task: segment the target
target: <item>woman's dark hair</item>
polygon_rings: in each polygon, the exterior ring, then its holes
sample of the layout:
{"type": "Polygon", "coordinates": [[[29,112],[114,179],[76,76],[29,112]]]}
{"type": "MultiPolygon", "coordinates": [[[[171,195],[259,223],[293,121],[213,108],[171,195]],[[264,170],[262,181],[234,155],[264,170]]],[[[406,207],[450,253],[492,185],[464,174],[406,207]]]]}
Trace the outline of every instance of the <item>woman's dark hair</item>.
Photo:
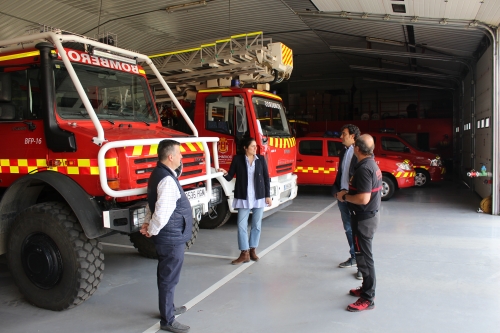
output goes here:
{"type": "Polygon", "coordinates": [[[246,138],[243,138],[241,143],[242,147],[244,150],[247,149],[250,144],[255,141],[256,143],[256,140],[254,138],[250,137],[246,138]]]}

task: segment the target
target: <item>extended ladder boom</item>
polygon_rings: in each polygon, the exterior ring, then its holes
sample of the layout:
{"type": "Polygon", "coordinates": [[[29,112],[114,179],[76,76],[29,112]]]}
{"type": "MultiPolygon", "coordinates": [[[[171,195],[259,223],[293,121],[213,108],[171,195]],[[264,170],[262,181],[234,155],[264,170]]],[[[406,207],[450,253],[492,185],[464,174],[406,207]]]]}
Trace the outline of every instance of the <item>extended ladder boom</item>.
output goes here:
{"type": "MultiPolygon", "coordinates": [[[[281,42],[272,43],[271,38],[264,38],[262,32],[254,32],[246,34],[234,35],[229,38],[220,40],[209,44],[204,44],[195,48],[152,55],[150,57],[164,78],[170,83],[175,85],[178,91],[189,89],[197,90],[216,87],[229,86],[232,79],[238,79],[242,84],[255,83],[278,83],[289,78],[293,69],[293,51],[281,42]]],[[[153,79],[149,82],[153,86],[158,85],[158,80],[153,79]]]]}

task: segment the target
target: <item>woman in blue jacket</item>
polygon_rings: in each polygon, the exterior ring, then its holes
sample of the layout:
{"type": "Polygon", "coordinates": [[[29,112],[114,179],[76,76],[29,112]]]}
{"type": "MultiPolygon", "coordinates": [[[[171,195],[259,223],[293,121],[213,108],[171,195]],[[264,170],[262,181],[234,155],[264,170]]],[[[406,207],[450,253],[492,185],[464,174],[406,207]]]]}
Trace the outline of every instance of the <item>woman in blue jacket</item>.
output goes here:
{"type": "Polygon", "coordinates": [[[236,182],[234,192],[233,208],[238,210],[238,244],[241,252],[239,257],[231,262],[234,265],[248,262],[251,260],[256,261],[260,260],[256,253],[256,248],[258,247],[261,231],[261,225],[264,208],[271,205],[272,201],[270,197],[270,179],[266,162],[263,156],[256,154],[257,150],[257,145],[254,138],[245,138],[243,144],[245,154],[239,155],[235,155],[231,163],[229,171],[222,169],[218,169],[219,172],[223,172],[225,180],[231,181],[236,174],[236,182]],[[248,236],[248,218],[251,210],[252,214],[250,236],[248,236]]]}

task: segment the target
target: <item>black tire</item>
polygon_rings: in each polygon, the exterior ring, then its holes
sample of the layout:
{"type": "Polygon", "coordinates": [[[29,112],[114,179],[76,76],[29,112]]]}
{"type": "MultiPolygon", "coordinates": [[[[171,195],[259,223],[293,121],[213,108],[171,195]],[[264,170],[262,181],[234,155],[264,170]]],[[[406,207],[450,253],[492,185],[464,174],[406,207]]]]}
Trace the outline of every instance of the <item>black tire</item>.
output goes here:
{"type": "Polygon", "coordinates": [[[148,238],[143,235],[139,232],[136,232],[129,235],[130,240],[135,248],[137,249],[140,254],[141,255],[147,258],[155,259],[159,258],[158,257],[156,250],[155,245],[151,238],[148,238]]]}
{"type": "Polygon", "coordinates": [[[67,204],[58,202],[45,202],[31,207],[19,214],[12,226],[9,235],[7,254],[8,263],[15,282],[22,293],[29,302],[41,308],[58,311],[74,307],[89,298],[97,289],[103,276],[104,264],[104,255],[102,251],[102,246],[97,239],[87,239],[76,217],[67,204]]]}
{"type": "Polygon", "coordinates": [[[219,227],[223,225],[228,221],[231,216],[231,212],[228,205],[226,200],[213,207],[212,206],[209,210],[210,213],[213,209],[218,215],[213,219],[209,218],[208,214],[201,219],[200,224],[200,229],[214,229],[219,227]]]}
{"type": "MultiPolygon", "coordinates": [[[[142,256],[152,259],[157,259],[158,257],[156,250],[155,245],[152,239],[146,237],[139,232],[136,232],[129,235],[130,240],[134,246],[142,256]]],[[[193,223],[191,239],[186,243],[185,250],[189,249],[194,243],[197,237],[199,229],[199,222],[193,219],[193,223]]]]}
{"type": "Polygon", "coordinates": [[[418,168],[416,169],[415,170],[416,174],[415,179],[415,186],[418,187],[426,187],[429,185],[430,181],[430,175],[428,171],[424,169],[418,168]]]}
{"type": "Polygon", "coordinates": [[[382,176],[382,180],[381,201],[386,201],[390,199],[394,194],[396,188],[395,187],[394,181],[390,178],[386,176],[382,176]]]}

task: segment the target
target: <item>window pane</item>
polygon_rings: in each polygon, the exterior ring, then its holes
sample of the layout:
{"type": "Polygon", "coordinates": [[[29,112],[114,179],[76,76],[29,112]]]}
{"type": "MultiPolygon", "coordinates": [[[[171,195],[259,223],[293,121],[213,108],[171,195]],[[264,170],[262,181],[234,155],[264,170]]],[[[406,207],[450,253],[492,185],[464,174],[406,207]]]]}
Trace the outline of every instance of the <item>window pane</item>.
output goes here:
{"type": "Polygon", "coordinates": [[[233,134],[234,114],[234,104],[235,96],[230,96],[228,97],[222,97],[217,101],[213,103],[206,103],[206,117],[207,115],[206,127],[208,130],[222,133],[227,134],[233,134]]]}
{"type": "Polygon", "coordinates": [[[383,150],[400,152],[404,152],[406,147],[402,142],[395,138],[387,137],[382,137],[382,148],[383,150]]]}
{"type": "Polygon", "coordinates": [[[327,142],[328,146],[328,156],[332,157],[333,156],[339,156],[339,155],[343,148],[344,147],[342,143],[341,142],[333,141],[329,141],[327,142]]]}
{"type": "Polygon", "coordinates": [[[304,155],[317,156],[322,156],[322,141],[318,140],[308,140],[304,141],[301,141],[299,145],[299,150],[300,154],[304,155]]]}

